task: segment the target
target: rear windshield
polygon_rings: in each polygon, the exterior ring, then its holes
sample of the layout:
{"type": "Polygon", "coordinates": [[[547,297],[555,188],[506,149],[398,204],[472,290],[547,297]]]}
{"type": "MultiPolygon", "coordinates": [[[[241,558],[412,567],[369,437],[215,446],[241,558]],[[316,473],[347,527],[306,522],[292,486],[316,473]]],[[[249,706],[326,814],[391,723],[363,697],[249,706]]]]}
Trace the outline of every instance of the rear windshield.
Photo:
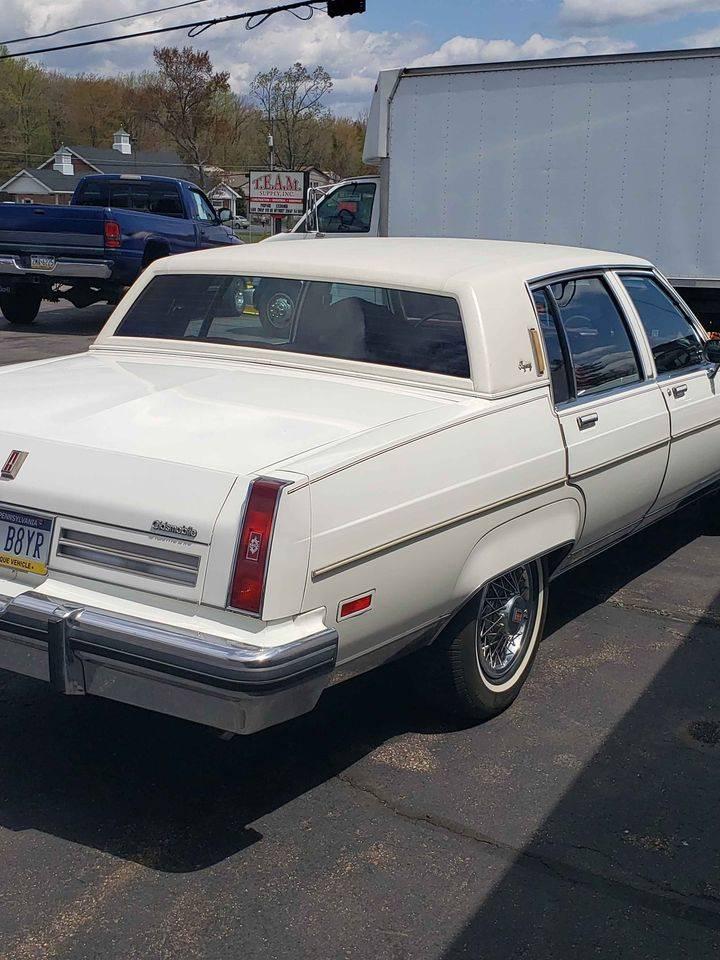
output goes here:
{"type": "Polygon", "coordinates": [[[340,283],[288,279],[189,274],[156,276],[133,303],[114,334],[118,337],[137,337],[228,344],[360,361],[466,378],[470,376],[467,349],[459,307],[454,298],[413,291],[340,283]]]}
{"type": "Polygon", "coordinates": [[[157,182],[122,180],[88,180],[79,187],[74,200],[74,205],[107,206],[181,218],[184,214],[180,194],[176,185],[157,182]]]}

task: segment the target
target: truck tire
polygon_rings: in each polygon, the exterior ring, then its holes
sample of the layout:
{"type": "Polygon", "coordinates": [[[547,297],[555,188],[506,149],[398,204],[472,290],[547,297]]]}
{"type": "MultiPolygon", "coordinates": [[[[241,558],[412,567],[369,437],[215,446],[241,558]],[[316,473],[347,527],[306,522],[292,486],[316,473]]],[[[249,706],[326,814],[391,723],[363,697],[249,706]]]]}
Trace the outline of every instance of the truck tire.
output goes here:
{"type": "Polygon", "coordinates": [[[530,672],[544,628],[548,594],[546,569],[543,560],[535,560],[507,572],[488,582],[451,622],[435,643],[425,653],[433,698],[454,716],[466,721],[480,722],[498,715],[514,701],[530,672]]]}
{"type": "Polygon", "coordinates": [[[287,333],[291,325],[301,287],[301,281],[284,281],[280,283],[263,280],[256,289],[254,300],[254,304],[258,311],[261,323],[267,332],[279,335],[287,333]]]}
{"type": "Polygon", "coordinates": [[[16,287],[9,293],[0,294],[0,309],[8,322],[12,324],[29,324],[33,322],[38,314],[42,298],[41,292],[31,287],[16,287]]]}

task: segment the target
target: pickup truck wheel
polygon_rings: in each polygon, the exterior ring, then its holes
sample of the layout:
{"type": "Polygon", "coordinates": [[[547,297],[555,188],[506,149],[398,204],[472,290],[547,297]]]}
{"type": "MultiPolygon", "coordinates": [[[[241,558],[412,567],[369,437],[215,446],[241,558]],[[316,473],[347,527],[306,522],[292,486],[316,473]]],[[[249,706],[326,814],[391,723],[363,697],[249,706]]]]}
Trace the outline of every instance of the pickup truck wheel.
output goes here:
{"type": "Polygon", "coordinates": [[[12,293],[0,294],[0,309],[8,322],[12,324],[29,324],[33,322],[38,314],[42,299],[41,293],[34,289],[25,289],[21,287],[15,289],[12,293]]]}
{"type": "Polygon", "coordinates": [[[530,672],[544,625],[547,603],[546,567],[540,559],[507,572],[486,584],[478,596],[468,604],[429,651],[435,660],[434,687],[455,714],[466,720],[481,721],[499,714],[513,702],[530,672]]]}
{"type": "Polygon", "coordinates": [[[267,331],[276,335],[282,335],[289,331],[294,316],[296,303],[301,287],[301,283],[285,283],[282,287],[263,281],[258,288],[255,297],[255,303],[262,325],[267,331]]]}

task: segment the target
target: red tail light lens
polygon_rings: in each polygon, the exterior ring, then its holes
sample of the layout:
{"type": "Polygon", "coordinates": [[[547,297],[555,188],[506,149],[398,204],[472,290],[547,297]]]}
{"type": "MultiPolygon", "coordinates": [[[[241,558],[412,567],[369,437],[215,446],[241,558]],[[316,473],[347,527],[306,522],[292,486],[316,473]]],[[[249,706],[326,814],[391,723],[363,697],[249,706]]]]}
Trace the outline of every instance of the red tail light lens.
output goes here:
{"type": "Polygon", "coordinates": [[[284,481],[258,479],[252,483],[245,512],[228,604],[230,608],[260,616],[264,597],[265,577],[277,506],[282,488],[286,485],[284,481]]]}
{"type": "Polygon", "coordinates": [[[119,224],[116,221],[108,220],[104,224],[104,237],[105,247],[114,248],[119,248],[121,245],[121,229],[119,224]]]}

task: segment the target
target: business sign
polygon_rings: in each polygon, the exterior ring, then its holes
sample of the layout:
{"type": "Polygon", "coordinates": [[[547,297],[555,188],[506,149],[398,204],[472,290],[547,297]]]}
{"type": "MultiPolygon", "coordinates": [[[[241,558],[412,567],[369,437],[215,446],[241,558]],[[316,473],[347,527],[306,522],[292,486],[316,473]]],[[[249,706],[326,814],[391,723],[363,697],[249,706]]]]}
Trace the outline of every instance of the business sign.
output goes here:
{"type": "Polygon", "coordinates": [[[305,212],[308,180],[308,175],[304,172],[282,171],[251,171],[249,175],[248,198],[250,214],[286,216],[287,215],[300,216],[305,212]]]}

